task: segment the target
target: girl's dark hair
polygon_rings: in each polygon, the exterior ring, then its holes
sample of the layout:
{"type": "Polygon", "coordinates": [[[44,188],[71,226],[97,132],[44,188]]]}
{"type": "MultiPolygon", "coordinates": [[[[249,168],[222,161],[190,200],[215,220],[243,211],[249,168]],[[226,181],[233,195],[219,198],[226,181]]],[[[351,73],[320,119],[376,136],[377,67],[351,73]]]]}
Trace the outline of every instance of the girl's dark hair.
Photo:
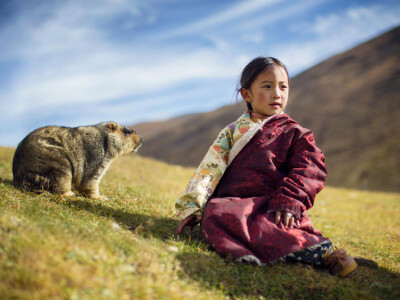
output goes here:
{"type": "MultiPolygon", "coordinates": [[[[239,94],[242,89],[250,89],[250,87],[253,82],[259,74],[274,67],[278,66],[282,67],[285,71],[289,81],[289,75],[286,66],[282,62],[277,59],[273,57],[257,57],[250,62],[243,70],[241,76],[240,81],[237,88],[237,94],[239,94]]],[[[246,102],[248,109],[253,110],[250,102],[246,102]]]]}

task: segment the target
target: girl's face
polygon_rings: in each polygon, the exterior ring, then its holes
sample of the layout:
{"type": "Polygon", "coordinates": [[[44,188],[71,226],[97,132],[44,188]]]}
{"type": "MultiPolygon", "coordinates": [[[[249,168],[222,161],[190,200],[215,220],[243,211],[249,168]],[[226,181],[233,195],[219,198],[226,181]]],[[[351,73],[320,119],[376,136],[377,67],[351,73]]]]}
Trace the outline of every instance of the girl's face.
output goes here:
{"type": "Polygon", "coordinates": [[[244,100],[251,103],[254,112],[266,116],[270,116],[281,113],[287,105],[289,93],[288,77],[284,69],[278,65],[259,74],[248,89],[243,88],[240,92],[244,100]]]}

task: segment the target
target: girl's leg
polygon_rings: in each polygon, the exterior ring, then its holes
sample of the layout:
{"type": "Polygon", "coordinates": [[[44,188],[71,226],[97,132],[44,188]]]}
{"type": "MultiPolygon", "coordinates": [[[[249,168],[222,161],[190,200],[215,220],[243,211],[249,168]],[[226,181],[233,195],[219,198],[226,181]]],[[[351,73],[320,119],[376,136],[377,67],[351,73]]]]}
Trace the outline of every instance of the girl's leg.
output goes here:
{"type": "Polygon", "coordinates": [[[304,249],[287,255],[284,257],[284,261],[291,262],[299,262],[312,265],[318,267],[324,267],[324,258],[329,254],[333,252],[334,250],[333,246],[330,240],[327,240],[321,243],[304,249]]]}
{"type": "Polygon", "coordinates": [[[331,273],[335,275],[347,276],[351,272],[357,268],[357,264],[353,257],[347,255],[345,250],[341,249],[334,248],[329,240],[327,240],[321,243],[287,255],[284,257],[283,261],[292,262],[299,262],[311,265],[315,267],[323,267],[328,268],[331,273]]]}

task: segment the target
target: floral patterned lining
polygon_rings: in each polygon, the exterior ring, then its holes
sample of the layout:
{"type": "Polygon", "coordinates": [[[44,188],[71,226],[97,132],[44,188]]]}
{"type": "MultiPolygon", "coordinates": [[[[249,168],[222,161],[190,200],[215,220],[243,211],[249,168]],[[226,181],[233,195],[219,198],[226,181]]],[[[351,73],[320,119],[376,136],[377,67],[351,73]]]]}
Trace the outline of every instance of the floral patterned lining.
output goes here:
{"type": "Polygon", "coordinates": [[[251,119],[250,112],[246,111],[234,122],[224,128],[210,147],[207,153],[201,162],[195,173],[190,180],[185,192],[177,199],[175,205],[178,217],[184,219],[192,214],[197,214],[201,215],[204,209],[208,199],[211,196],[225,171],[228,166],[228,161],[231,162],[233,158],[230,152],[235,143],[241,139],[245,135],[244,142],[238,147],[234,147],[239,151],[233,151],[237,154],[251,138],[270,118],[266,119],[261,122],[255,122],[251,119]]]}

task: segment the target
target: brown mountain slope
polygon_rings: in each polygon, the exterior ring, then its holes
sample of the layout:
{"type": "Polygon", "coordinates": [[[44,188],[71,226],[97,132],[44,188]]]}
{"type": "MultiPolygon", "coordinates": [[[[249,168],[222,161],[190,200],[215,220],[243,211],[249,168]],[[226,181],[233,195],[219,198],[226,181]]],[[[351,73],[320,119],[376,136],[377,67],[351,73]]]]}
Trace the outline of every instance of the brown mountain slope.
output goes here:
{"type": "MultiPolygon", "coordinates": [[[[315,66],[292,79],[291,84],[291,94],[287,112],[303,126],[311,129],[315,134],[317,143],[326,155],[329,175],[328,184],[338,186],[389,191],[400,191],[400,26],[374,39],[348,51],[333,57],[315,66]]],[[[149,156],[175,164],[195,166],[199,163],[213,140],[224,126],[234,120],[244,110],[244,106],[233,105],[224,107],[209,113],[188,115],[163,122],[144,123],[133,126],[144,136],[144,145],[140,151],[142,155],[149,156]]]]}
{"type": "Polygon", "coordinates": [[[178,117],[170,120],[159,122],[144,123],[132,126],[137,131],[143,136],[144,143],[140,151],[140,155],[147,156],[162,160],[169,163],[187,166],[196,166],[201,160],[221,129],[233,121],[245,110],[245,106],[238,104],[236,105],[226,106],[217,110],[208,113],[194,114],[178,117]]]}

